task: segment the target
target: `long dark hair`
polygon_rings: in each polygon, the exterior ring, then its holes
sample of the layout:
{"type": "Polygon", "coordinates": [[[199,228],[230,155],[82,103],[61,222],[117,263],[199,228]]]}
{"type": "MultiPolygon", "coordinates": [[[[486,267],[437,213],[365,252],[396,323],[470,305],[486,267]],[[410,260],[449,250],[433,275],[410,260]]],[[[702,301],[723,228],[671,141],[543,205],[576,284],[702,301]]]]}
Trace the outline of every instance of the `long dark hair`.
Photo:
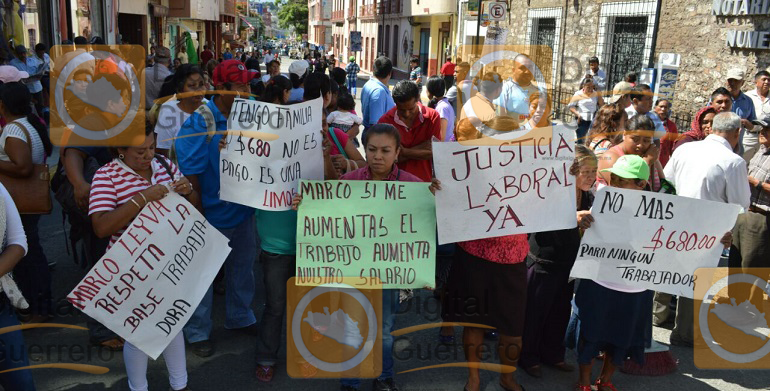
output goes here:
{"type": "MultiPolygon", "coordinates": [[[[281,75],[276,75],[271,78],[265,85],[264,91],[260,99],[261,101],[270,103],[274,103],[276,99],[282,101],[283,97],[285,91],[292,89],[292,83],[285,76],[281,75]]],[[[285,104],[287,102],[281,102],[281,104],[285,104]]]]}
{"type": "Polygon", "coordinates": [[[306,77],[304,88],[304,94],[303,99],[306,101],[322,97],[331,91],[331,82],[329,76],[325,73],[315,72],[306,77]]]}
{"type": "MultiPolygon", "coordinates": [[[[33,127],[42,141],[45,151],[46,156],[50,156],[52,152],[52,145],[46,127],[38,116],[32,112],[31,101],[32,97],[27,87],[20,82],[13,82],[0,85],[0,100],[4,105],[9,114],[16,116],[24,116],[33,127]]],[[[32,145],[32,139],[27,141],[32,145]]]]}
{"type": "Polygon", "coordinates": [[[429,78],[426,84],[426,87],[428,91],[433,97],[428,104],[428,107],[435,109],[438,102],[444,97],[446,86],[444,79],[438,75],[434,75],[429,78]]]}
{"type": "Polygon", "coordinates": [[[187,64],[182,64],[176,71],[173,75],[173,79],[172,80],[176,93],[181,93],[185,87],[186,81],[188,77],[194,74],[198,74],[202,78],[204,78],[203,72],[197,65],[187,64]]]}

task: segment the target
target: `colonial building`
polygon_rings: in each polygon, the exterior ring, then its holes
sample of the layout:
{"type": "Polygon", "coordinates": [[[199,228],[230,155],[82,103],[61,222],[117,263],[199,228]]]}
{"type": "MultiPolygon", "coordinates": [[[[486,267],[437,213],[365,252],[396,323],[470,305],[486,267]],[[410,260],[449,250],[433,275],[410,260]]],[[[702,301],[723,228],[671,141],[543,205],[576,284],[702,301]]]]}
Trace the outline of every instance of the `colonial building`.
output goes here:
{"type": "Polygon", "coordinates": [[[308,38],[308,42],[318,47],[322,46],[325,48],[330,48],[332,41],[332,23],[331,25],[332,0],[309,0],[308,5],[309,15],[308,38]]]}
{"type": "MultiPolygon", "coordinates": [[[[652,76],[650,68],[655,68],[665,55],[664,61],[678,56],[678,71],[673,89],[674,111],[683,126],[695,111],[707,103],[711,92],[716,88],[724,85],[727,71],[733,67],[743,68],[748,76],[745,90],[753,89],[753,75],[759,70],[766,69],[770,63],[770,21],[768,1],[729,0],[659,0],[624,2],[594,0],[567,2],[556,0],[512,0],[507,21],[492,24],[505,37],[504,42],[508,44],[549,46],[552,50],[551,68],[555,71],[546,79],[554,87],[556,100],[564,100],[572,94],[587,71],[587,60],[596,55],[607,74],[609,88],[622,79],[627,72],[639,72],[644,83],[652,76]]],[[[461,37],[466,43],[475,39],[474,22],[463,21],[461,37]]],[[[482,27],[482,35],[485,39],[488,33],[482,27]]]]}

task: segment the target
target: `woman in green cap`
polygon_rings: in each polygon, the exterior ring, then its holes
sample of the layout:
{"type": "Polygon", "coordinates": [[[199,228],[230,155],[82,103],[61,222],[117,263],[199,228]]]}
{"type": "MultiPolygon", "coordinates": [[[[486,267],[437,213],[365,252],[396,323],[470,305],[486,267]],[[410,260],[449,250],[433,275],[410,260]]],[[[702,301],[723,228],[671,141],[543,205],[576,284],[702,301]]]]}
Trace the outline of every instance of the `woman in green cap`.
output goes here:
{"type": "MultiPolygon", "coordinates": [[[[624,359],[628,356],[640,365],[644,364],[644,350],[649,339],[648,332],[652,319],[651,310],[654,292],[614,283],[581,279],[578,284],[574,300],[575,305],[567,332],[566,341],[567,348],[576,350],[579,366],[579,377],[575,391],[591,391],[592,362],[600,353],[604,351],[603,364],[601,373],[594,383],[598,391],[617,391],[610,379],[618,366],[622,366],[624,359]]],[[[641,157],[634,154],[627,154],[618,158],[612,167],[601,171],[609,174],[609,186],[627,189],[644,190],[650,177],[650,165],[641,157]]],[[[579,227],[584,230],[590,227],[592,219],[582,219],[579,227]]]]}

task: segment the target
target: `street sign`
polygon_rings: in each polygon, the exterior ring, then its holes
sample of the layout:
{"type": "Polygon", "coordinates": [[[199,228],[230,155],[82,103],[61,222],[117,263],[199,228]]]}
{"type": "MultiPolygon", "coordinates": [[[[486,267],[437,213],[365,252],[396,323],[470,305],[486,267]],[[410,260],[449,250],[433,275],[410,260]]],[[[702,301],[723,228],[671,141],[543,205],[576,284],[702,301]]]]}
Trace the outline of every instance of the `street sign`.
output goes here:
{"type": "Polygon", "coordinates": [[[350,34],[350,50],[353,52],[361,52],[362,50],[362,39],[361,32],[359,31],[351,31],[350,34]]]}
{"type": "Polygon", "coordinates": [[[504,21],[506,16],[506,12],[507,6],[505,2],[490,2],[488,5],[488,13],[490,21],[504,21]]]}

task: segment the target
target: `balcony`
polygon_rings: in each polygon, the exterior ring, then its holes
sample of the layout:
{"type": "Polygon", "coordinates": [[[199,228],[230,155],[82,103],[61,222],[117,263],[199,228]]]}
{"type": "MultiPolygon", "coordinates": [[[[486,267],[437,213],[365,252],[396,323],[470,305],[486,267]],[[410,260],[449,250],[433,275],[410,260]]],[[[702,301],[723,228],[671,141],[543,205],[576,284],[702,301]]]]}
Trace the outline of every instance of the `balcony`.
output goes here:
{"type": "Polygon", "coordinates": [[[356,17],[355,6],[351,5],[350,5],[348,9],[347,19],[350,21],[354,20],[356,17]]]}
{"type": "Polygon", "coordinates": [[[168,16],[172,17],[188,19],[209,20],[216,21],[220,21],[220,11],[218,3],[208,0],[169,0],[169,7],[168,16]]]}
{"type": "Polygon", "coordinates": [[[337,22],[341,23],[344,22],[345,15],[344,14],[344,10],[333,10],[331,16],[331,21],[333,22],[337,22]]]}
{"type": "Polygon", "coordinates": [[[378,6],[375,4],[369,4],[361,6],[360,5],[359,18],[364,19],[375,19],[378,14],[377,10],[378,6]]]}

